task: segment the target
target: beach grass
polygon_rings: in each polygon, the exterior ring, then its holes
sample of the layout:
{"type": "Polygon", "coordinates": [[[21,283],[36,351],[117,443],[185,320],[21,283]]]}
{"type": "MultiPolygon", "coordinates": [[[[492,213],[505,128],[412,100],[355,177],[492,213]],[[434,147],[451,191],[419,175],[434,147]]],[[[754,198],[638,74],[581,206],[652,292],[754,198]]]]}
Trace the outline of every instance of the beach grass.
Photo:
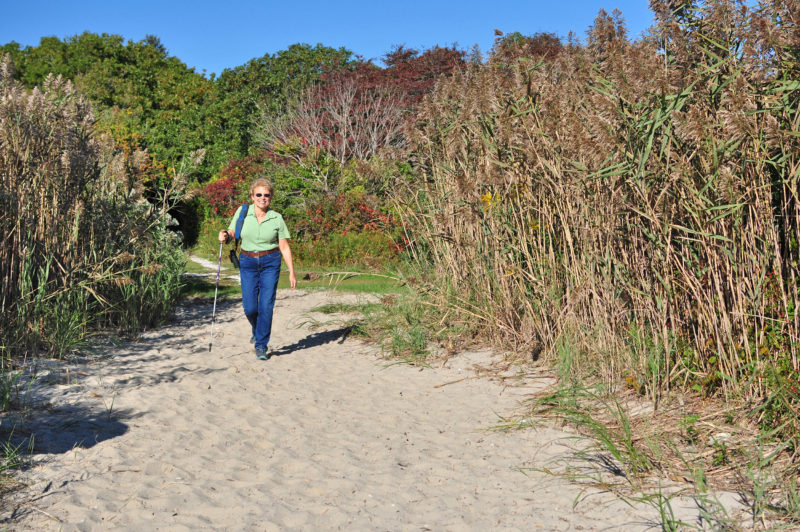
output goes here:
{"type": "Polygon", "coordinates": [[[782,3],[761,4],[734,12],[729,2],[711,0],[674,12],[666,2],[650,2],[658,14],[652,40],[628,41],[622,19],[602,13],[588,33],[589,46],[566,46],[553,58],[500,55],[446,79],[420,108],[413,146],[425,179],[396,194],[405,227],[414,227],[413,253],[428,270],[427,291],[442,316],[459,315],[482,327],[480,336],[550,366],[580,407],[563,418],[602,444],[628,477],[652,474],[682,461],[670,448],[670,439],[698,449],[681,451],[717,487],[753,494],[755,514],[771,513],[793,497],[783,490],[800,470],[800,353],[798,345],[800,198],[797,193],[800,87],[794,28],[782,3]],[[659,424],[651,440],[641,437],[655,430],[618,408],[614,398],[626,396],[647,402],[659,424]],[[603,391],[588,398],[577,390],[600,383],[603,391]],[[766,460],[751,458],[759,444],[769,449],[766,460]]]}

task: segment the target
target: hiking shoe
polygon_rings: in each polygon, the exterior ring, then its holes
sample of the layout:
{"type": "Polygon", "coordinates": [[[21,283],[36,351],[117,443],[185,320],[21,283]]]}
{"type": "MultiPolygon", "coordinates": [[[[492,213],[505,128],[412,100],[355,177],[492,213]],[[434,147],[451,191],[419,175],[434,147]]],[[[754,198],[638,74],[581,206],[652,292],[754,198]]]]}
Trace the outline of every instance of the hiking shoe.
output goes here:
{"type": "Polygon", "coordinates": [[[250,342],[252,344],[256,343],[255,342],[255,335],[251,335],[250,342]]]}
{"type": "Polygon", "coordinates": [[[256,357],[260,360],[268,360],[270,356],[266,350],[255,348],[256,357]]]}

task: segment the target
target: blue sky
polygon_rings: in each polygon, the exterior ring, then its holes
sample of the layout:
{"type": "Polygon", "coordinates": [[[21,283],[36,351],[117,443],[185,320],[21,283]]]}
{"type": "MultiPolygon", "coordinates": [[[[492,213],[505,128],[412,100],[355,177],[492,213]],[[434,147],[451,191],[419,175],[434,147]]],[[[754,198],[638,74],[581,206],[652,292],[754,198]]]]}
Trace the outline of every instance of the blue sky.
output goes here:
{"type": "Polygon", "coordinates": [[[87,31],[122,35],[125,39],[138,41],[150,34],[158,36],[169,52],[200,72],[204,70],[209,74],[240,65],[253,58],[276,52],[298,42],[346,48],[366,58],[380,59],[391,47],[401,44],[418,49],[456,44],[467,50],[477,43],[482,52],[489,50],[494,38],[493,29],[530,35],[539,32],[552,32],[564,38],[571,30],[582,39],[600,9],[622,11],[631,36],[636,38],[652,24],[652,15],[645,0],[548,0],[483,1],[403,0],[392,2],[351,0],[265,1],[145,0],[126,2],[117,0],[0,0],[0,44],[16,41],[22,45],[36,45],[43,36],[67,37],[87,31]]]}

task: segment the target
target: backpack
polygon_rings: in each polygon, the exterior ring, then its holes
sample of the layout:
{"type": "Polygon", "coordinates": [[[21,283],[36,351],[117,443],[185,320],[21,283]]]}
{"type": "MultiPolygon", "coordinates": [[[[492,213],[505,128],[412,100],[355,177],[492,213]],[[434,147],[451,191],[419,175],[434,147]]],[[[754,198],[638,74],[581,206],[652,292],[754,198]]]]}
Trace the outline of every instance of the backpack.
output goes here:
{"type": "Polygon", "coordinates": [[[229,256],[230,260],[236,269],[239,269],[239,261],[238,250],[241,240],[241,233],[243,225],[249,207],[246,203],[242,205],[239,216],[236,222],[234,240],[234,246],[230,251],[229,256]]]}

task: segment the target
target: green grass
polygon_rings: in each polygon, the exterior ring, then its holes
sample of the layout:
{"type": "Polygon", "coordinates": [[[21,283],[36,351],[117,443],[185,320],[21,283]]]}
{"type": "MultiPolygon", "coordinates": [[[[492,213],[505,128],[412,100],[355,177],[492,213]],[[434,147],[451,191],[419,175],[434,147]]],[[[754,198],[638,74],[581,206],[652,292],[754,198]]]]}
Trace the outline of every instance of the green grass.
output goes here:
{"type": "MultiPolygon", "coordinates": [[[[327,289],[336,291],[362,293],[383,294],[395,294],[406,293],[408,290],[399,278],[391,274],[386,274],[370,272],[343,272],[319,270],[296,270],[297,284],[297,289],[312,290],[327,289]]],[[[279,288],[289,288],[288,272],[282,271],[279,283],[279,288]]]]}
{"type": "MultiPolygon", "coordinates": [[[[357,293],[369,293],[382,295],[407,293],[408,289],[402,280],[402,274],[391,272],[362,271],[358,268],[340,270],[312,265],[296,265],[297,289],[310,290],[328,290],[357,293]]],[[[186,266],[186,273],[209,274],[207,278],[184,277],[184,286],[181,297],[213,297],[218,255],[212,256],[196,248],[190,253],[212,262],[214,268],[209,268],[188,259],[186,266]]],[[[228,246],[223,251],[220,287],[220,295],[226,297],[239,295],[238,283],[224,277],[238,274],[238,270],[233,268],[227,256],[228,246]]],[[[283,264],[278,287],[282,289],[289,288],[288,272],[283,264]]]]}
{"type": "Polygon", "coordinates": [[[425,303],[413,289],[405,287],[403,293],[383,294],[378,301],[352,303],[336,302],[316,307],[311,311],[328,315],[333,315],[331,319],[323,323],[314,318],[308,320],[312,327],[335,324],[342,327],[349,327],[353,334],[367,337],[380,346],[386,358],[394,360],[398,363],[422,367],[428,366],[430,357],[442,352],[437,346],[451,350],[457,343],[458,338],[472,337],[469,333],[469,325],[456,320],[446,320],[447,315],[441,313],[441,309],[425,303]]]}
{"type": "MultiPolygon", "coordinates": [[[[0,474],[5,475],[7,471],[18,468],[23,465],[26,460],[26,449],[23,448],[25,441],[13,445],[10,440],[0,443],[0,474]]],[[[27,450],[28,455],[32,452],[32,440],[28,440],[29,445],[31,448],[27,450]]]]}
{"type": "Polygon", "coordinates": [[[314,308],[312,312],[316,312],[328,315],[335,314],[343,314],[352,313],[369,314],[378,310],[381,305],[377,303],[363,303],[353,304],[341,302],[325,304],[314,308]]]}
{"type": "MultiPolygon", "coordinates": [[[[406,293],[408,289],[396,280],[386,277],[381,274],[359,273],[349,275],[331,274],[324,272],[309,272],[297,271],[297,289],[308,290],[328,290],[353,293],[390,294],[406,293]]],[[[184,277],[181,298],[213,298],[216,280],[216,270],[207,269],[196,263],[190,261],[187,265],[187,273],[207,273],[209,277],[184,277]]],[[[236,297],[240,296],[239,282],[226,278],[239,272],[231,268],[222,272],[220,278],[218,298],[236,297]]],[[[288,272],[282,271],[279,280],[278,289],[289,289],[289,279],[288,272]]]]}
{"type": "MultiPolygon", "coordinates": [[[[215,293],[215,278],[204,278],[188,277],[184,279],[181,294],[181,299],[194,298],[213,298],[215,293]]],[[[225,279],[220,281],[218,294],[217,295],[218,299],[222,299],[239,297],[241,295],[239,284],[235,281],[225,279]]]]}
{"type": "MultiPolygon", "coordinates": [[[[188,260],[185,268],[185,272],[203,274],[212,274],[216,275],[217,258],[215,256],[213,259],[214,269],[207,268],[202,265],[191,260],[188,260]]],[[[222,263],[221,276],[226,275],[231,275],[237,272],[235,271],[226,256],[222,263]]]]}
{"type": "Polygon", "coordinates": [[[20,371],[10,371],[3,368],[2,372],[0,372],[0,412],[6,412],[17,399],[19,395],[20,385],[20,379],[23,373],[20,371]]]}

